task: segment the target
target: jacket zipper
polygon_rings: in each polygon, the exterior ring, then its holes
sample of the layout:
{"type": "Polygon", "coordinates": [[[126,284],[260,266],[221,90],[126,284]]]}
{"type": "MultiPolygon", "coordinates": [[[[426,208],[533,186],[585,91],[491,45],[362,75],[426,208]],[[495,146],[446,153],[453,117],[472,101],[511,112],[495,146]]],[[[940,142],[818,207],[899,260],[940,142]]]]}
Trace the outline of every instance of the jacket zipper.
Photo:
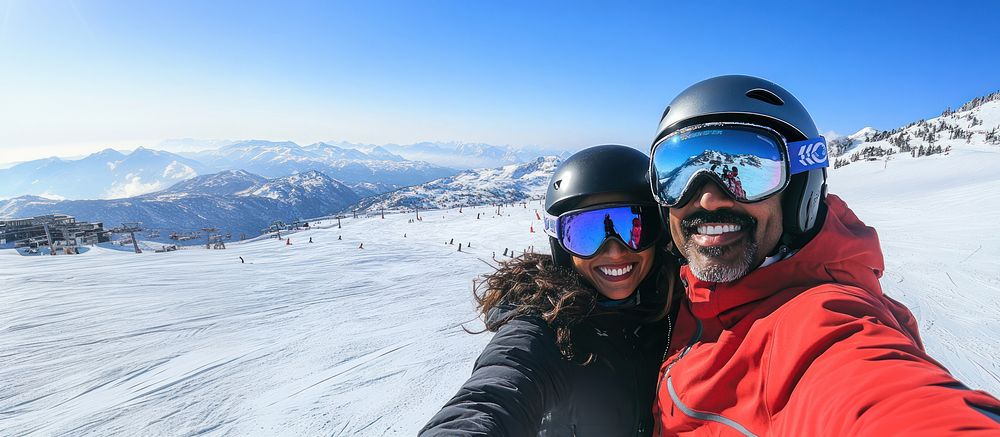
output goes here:
{"type": "MultiPolygon", "coordinates": [[[[670,348],[672,337],[673,320],[671,318],[670,313],[667,316],[667,340],[664,352],[661,359],[661,363],[667,359],[670,348]]],[[[644,435],[644,425],[641,425],[642,417],[639,413],[640,409],[638,403],[636,403],[635,414],[635,422],[636,435],[644,435]]],[[[635,389],[632,393],[638,393],[637,371],[635,373],[635,367],[633,367],[633,380],[635,389]]],[[[635,337],[638,341],[638,336],[635,337]]],[[[640,362],[643,360],[637,360],[640,362]]]]}
{"type": "MultiPolygon", "coordinates": [[[[660,405],[659,398],[663,381],[668,379],[670,370],[681,358],[687,354],[696,342],[700,340],[702,333],[702,325],[699,319],[695,318],[696,326],[696,332],[692,339],[685,348],[667,367],[662,378],[658,381],[657,388],[657,405],[660,406],[660,412],[662,415],[663,409],[660,405]]],[[[659,437],[663,437],[663,429],[662,420],[659,420],[659,437]]],[[[665,351],[663,360],[665,362],[670,350],[669,343],[666,351],[665,351]]],[[[672,325],[670,327],[672,331],[672,325]]]]}
{"type": "Polygon", "coordinates": [[[639,358],[632,361],[637,364],[631,365],[632,375],[632,392],[636,401],[633,410],[633,429],[636,430],[636,435],[641,435],[642,428],[641,421],[641,407],[638,402],[639,385],[638,378],[639,372],[636,365],[641,366],[643,362],[641,347],[638,346],[639,342],[639,338],[638,331],[643,327],[639,326],[633,333],[632,341],[628,342],[633,346],[633,357],[639,358]]]}
{"type": "MultiPolygon", "coordinates": [[[[701,420],[716,422],[730,427],[745,436],[750,437],[757,437],[745,427],[733,420],[718,414],[695,411],[688,408],[680,399],[673,386],[669,373],[673,366],[677,364],[692,348],[695,343],[699,341],[703,333],[703,329],[701,321],[695,317],[696,327],[696,331],[691,342],[666,369],[663,376],[658,383],[657,388],[657,401],[659,406],[659,401],[660,387],[665,379],[671,400],[681,411],[681,412],[689,417],[701,420]]],[[[659,435],[663,437],[662,424],[662,419],[660,423],[659,435]]]]}
{"type": "MultiPolygon", "coordinates": [[[[661,364],[666,361],[669,355],[672,338],[673,321],[668,314],[668,323],[667,340],[667,344],[665,349],[661,360],[661,364]]],[[[659,398],[660,386],[662,379],[657,382],[656,394],[657,404],[659,406],[659,398]]],[[[662,421],[660,421],[659,426],[659,435],[662,437],[662,421]]]]}

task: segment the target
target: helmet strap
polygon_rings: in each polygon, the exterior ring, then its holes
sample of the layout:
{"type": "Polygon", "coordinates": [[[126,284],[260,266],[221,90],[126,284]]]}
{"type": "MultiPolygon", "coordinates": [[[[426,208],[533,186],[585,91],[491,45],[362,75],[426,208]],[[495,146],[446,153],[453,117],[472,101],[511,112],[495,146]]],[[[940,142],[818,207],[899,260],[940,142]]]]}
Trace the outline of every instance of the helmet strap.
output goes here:
{"type": "Polygon", "coordinates": [[[782,205],[784,231],[779,244],[775,249],[775,254],[782,245],[791,250],[797,250],[806,245],[821,229],[825,220],[827,209],[825,199],[827,187],[825,180],[825,168],[821,171],[811,171],[805,174],[794,176],[792,182],[783,194],[782,205]]]}
{"type": "Polygon", "coordinates": [[[573,267],[571,255],[566,250],[562,248],[558,240],[552,237],[549,237],[550,248],[553,262],[557,267],[569,268],[572,269],[573,267]]]}

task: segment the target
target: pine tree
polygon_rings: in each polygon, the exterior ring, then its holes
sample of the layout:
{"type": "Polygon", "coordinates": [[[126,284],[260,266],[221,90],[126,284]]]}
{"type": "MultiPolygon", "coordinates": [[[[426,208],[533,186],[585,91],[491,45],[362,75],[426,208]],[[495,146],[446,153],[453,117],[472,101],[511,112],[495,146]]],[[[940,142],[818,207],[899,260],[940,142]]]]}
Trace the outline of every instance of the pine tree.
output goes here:
{"type": "Polygon", "coordinates": [[[985,142],[988,144],[1000,144],[1000,135],[998,135],[998,130],[999,126],[985,133],[985,142]]]}

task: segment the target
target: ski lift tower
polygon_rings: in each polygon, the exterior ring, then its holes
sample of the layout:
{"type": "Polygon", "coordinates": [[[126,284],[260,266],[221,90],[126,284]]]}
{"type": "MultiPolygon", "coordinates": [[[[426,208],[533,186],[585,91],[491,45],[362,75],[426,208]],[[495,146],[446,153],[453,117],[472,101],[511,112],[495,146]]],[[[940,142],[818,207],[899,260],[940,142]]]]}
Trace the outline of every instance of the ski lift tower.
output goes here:
{"type": "Polygon", "coordinates": [[[50,254],[54,256],[56,255],[55,248],[49,227],[47,222],[43,222],[43,227],[47,241],[50,252],[50,254]]]}
{"type": "Polygon", "coordinates": [[[286,229],[287,227],[284,222],[279,220],[275,220],[266,228],[261,231],[267,234],[274,233],[279,240],[281,239],[280,232],[282,229],[286,229]]]}
{"type": "Polygon", "coordinates": [[[200,229],[205,232],[206,238],[206,249],[213,249],[212,243],[215,242],[217,247],[219,242],[218,235],[219,229],[211,227],[207,228],[200,229]]]}
{"type": "Polygon", "coordinates": [[[138,246],[137,241],[135,237],[135,232],[141,232],[144,230],[140,222],[125,222],[120,227],[111,229],[111,233],[119,233],[123,234],[125,233],[129,234],[136,254],[143,253],[138,246]]]}

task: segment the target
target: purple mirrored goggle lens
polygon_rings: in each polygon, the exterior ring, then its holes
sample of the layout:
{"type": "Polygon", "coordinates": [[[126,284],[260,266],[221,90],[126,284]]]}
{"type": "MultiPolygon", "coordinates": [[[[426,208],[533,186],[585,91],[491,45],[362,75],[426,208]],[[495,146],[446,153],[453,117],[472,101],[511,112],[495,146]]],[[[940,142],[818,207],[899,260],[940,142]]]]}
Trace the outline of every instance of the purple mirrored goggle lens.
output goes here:
{"type": "Polygon", "coordinates": [[[616,238],[631,250],[640,251],[650,247],[656,240],[659,235],[659,225],[655,215],[655,206],[618,206],[569,212],[557,217],[547,216],[545,224],[546,232],[559,240],[562,246],[569,252],[578,257],[587,258],[596,254],[607,239],[616,238]]]}
{"type": "Polygon", "coordinates": [[[732,198],[744,202],[754,202],[765,199],[785,188],[792,175],[829,166],[826,143],[823,137],[788,143],[776,133],[768,129],[751,125],[719,124],[699,127],[668,136],[654,146],[651,159],[651,175],[654,195],[663,206],[674,207],[685,202],[693,189],[699,186],[695,181],[705,177],[712,179],[732,198]]]}

